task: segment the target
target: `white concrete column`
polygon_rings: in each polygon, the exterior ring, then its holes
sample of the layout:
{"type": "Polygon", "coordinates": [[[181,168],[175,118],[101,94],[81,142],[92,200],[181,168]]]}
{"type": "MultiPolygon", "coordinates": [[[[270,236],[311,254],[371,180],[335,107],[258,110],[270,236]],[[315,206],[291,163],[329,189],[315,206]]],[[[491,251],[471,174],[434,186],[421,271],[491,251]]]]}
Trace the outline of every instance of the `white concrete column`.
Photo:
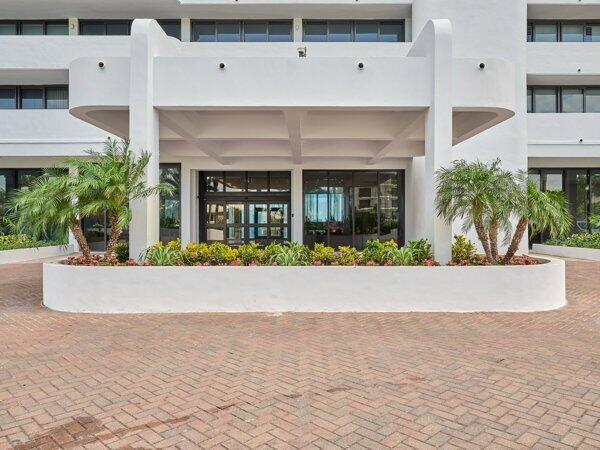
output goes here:
{"type": "MultiPolygon", "coordinates": [[[[452,26],[448,20],[433,20],[427,22],[417,40],[410,51],[409,56],[416,56],[427,57],[430,65],[431,75],[431,102],[425,120],[425,148],[423,205],[413,205],[422,209],[423,228],[422,232],[432,243],[435,259],[443,265],[451,260],[452,228],[442,217],[437,216],[435,208],[436,191],[435,186],[435,172],[441,168],[450,166],[452,157],[452,26]]],[[[417,179],[418,164],[413,164],[411,175],[417,179]]]]}
{"type": "Polygon", "coordinates": [[[79,35],[79,22],[78,18],[68,18],[68,29],[69,35],[79,35]]]}
{"type": "Polygon", "coordinates": [[[182,18],[181,21],[181,41],[184,42],[190,42],[191,38],[191,19],[189,18],[182,18]]]}
{"type": "Polygon", "coordinates": [[[180,189],[180,209],[181,213],[180,228],[182,246],[186,245],[192,241],[192,236],[191,232],[192,228],[191,213],[192,192],[191,191],[191,169],[188,163],[184,160],[181,164],[180,189]]]}
{"type": "Polygon", "coordinates": [[[302,42],[303,38],[303,23],[302,18],[293,18],[293,41],[296,42],[302,42]]]}
{"type": "MultiPolygon", "coordinates": [[[[150,186],[156,185],[159,181],[159,114],[153,105],[153,67],[155,55],[160,54],[161,48],[169,44],[164,33],[156,21],[149,19],[138,19],[133,22],[131,36],[129,133],[130,145],[134,152],[148,151],[151,156],[146,172],[146,183],[150,186]]],[[[129,239],[130,257],[137,259],[147,247],[159,241],[159,201],[158,194],[150,197],[132,202],[132,219],[129,230],[129,239]]]]}
{"type": "Polygon", "coordinates": [[[291,172],[291,216],[292,214],[291,223],[291,240],[296,242],[303,243],[303,214],[304,216],[303,207],[303,172],[301,168],[294,167],[291,172]]]}

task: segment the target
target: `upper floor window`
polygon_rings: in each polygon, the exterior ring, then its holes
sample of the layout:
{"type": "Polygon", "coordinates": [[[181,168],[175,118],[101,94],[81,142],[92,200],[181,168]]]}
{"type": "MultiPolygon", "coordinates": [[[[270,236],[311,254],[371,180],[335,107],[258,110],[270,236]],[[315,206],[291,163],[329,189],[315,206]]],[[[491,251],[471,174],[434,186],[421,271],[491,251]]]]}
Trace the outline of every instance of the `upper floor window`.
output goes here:
{"type": "Polygon", "coordinates": [[[79,35],[129,35],[131,27],[131,20],[117,20],[89,21],[80,21],[79,28],[79,35]]]}
{"type": "Polygon", "coordinates": [[[168,36],[176,38],[181,39],[181,20],[158,20],[159,25],[161,26],[163,30],[168,36]]]}
{"type": "Polygon", "coordinates": [[[292,21],[196,21],[192,23],[192,41],[198,42],[292,42],[292,21]]]}
{"type": "Polygon", "coordinates": [[[404,21],[392,21],[358,20],[354,21],[346,20],[316,21],[304,21],[303,26],[304,35],[303,40],[307,42],[401,42],[405,41],[404,21]]]}
{"type": "Polygon", "coordinates": [[[0,35],[68,35],[68,21],[0,21],[0,35]]]}
{"type": "Polygon", "coordinates": [[[68,90],[68,86],[2,86],[0,89],[0,109],[68,109],[69,105],[68,90]]]}
{"type": "Polygon", "coordinates": [[[542,86],[536,87],[528,87],[527,94],[527,112],[534,113],[600,113],[600,87],[590,87],[574,86],[564,87],[542,86]]]}
{"type": "Polygon", "coordinates": [[[573,21],[542,21],[538,22],[532,22],[528,23],[527,32],[527,42],[600,42],[600,23],[581,22],[573,21]]]}

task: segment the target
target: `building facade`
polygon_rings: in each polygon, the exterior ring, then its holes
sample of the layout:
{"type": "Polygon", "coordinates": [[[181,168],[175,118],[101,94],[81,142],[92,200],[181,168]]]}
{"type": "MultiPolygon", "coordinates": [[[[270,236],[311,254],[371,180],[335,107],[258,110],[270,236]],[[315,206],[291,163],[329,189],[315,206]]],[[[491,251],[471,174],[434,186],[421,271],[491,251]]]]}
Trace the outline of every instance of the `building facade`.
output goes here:
{"type": "MultiPolygon", "coordinates": [[[[146,175],[150,184],[163,179],[178,187],[172,197],[147,199],[133,205],[134,217],[127,235],[132,257],[157,240],[220,241],[233,244],[290,240],[362,247],[369,238],[409,240],[426,237],[433,241],[436,259],[448,260],[453,229],[434,214],[435,171],[456,159],[489,161],[500,157],[505,168],[528,171],[541,188],[565,190],[575,219],[573,231],[590,231],[589,214],[600,213],[600,25],[600,0],[550,0],[320,0],[316,1],[260,0],[123,0],[46,2],[39,0],[5,0],[0,11],[0,201],[10,190],[22,186],[42,168],[57,165],[66,156],[83,156],[87,148],[101,149],[106,137],[128,138],[134,150],[148,150],[153,156],[146,175]]],[[[96,250],[106,245],[106,218],[85,219],[84,231],[96,250]]]]}

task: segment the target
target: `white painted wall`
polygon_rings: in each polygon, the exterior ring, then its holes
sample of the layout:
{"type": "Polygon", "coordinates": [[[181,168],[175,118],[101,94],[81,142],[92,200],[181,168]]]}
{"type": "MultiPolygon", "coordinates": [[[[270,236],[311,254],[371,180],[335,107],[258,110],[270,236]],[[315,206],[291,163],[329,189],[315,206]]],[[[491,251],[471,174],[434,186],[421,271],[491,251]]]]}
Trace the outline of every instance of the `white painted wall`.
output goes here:
{"type": "Polygon", "coordinates": [[[546,157],[563,158],[567,161],[575,161],[581,158],[600,158],[600,114],[594,113],[561,113],[553,114],[539,113],[537,114],[528,114],[527,118],[529,131],[528,138],[528,157],[533,158],[546,157]]]}
{"type": "Polygon", "coordinates": [[[49,258],[59,257],[68,255],[74,252],[74,245],[68,244],[69,245],[55,246],[50,246],[34,248],[30,248],[7,250],[0,251],[0,264],[11,264],[49,258]]]}

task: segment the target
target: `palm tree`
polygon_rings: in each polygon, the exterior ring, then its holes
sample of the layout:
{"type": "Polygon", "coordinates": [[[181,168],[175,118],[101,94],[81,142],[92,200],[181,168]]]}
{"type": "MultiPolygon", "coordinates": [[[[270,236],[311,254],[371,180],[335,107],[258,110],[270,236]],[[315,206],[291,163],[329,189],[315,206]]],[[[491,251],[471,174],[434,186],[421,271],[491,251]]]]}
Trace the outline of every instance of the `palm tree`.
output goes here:
{"type": "Polygon", "coordinates": [[[531,235],[534,236],[543,231],[547,232],[552,238],[562,236],[567,234],[571,228],[572,222],[566,197],[563,192],[557,191],[551,191],[543,192],[539,191],[534,183],[524,179],[525,175],[522,175],[521,178],[527,189],[520,190],[519,207],[514,210],[519,215],[519,220],[503,261],[504,264],[509,263],[511,259],[515,254],[528,226],[531,230],[531,235]]]}
{"type": "Polygon", "coordinates": [[[438,215],[444,217],[449,224],[457,220],[463,220],[463,232],[467,232],[473,226],[481,243],[487,259],[494,262],[498,256],[498,235],[501,230],[509,237],[511,227],[509,219],[515,202],[515,192],[518,188],[511,173],[502,169],[500,160],[498,159],[490,163],[484,163],[479,161],[469,162],[464,160],[454,161],[452,167],[440,169],[436,174],[436,210],[438,215]]]}
{"type": "Polygon", "coordinates": [[[108,139],[105,143],[103,152],[90,150],[86,152],[91,158],[79,159],[72,158],[68,160],[68,165],[76,170],[78,181],[75,186],[75,195],[87,199],[81,206],[82,215],[89,216],[107,213],[109,228],[109,237],[105,254],[105,258],[110,258],[113,254],[115,246],[122,232],[129,224],[131,220],[130,201],[156,195],[161,192],[171,192],[173,188],[170,184],[162,183],[155,186],[147,187],[145,180],[145,171],[150,159],[150,154],[142,151],[138,157],[129,147],[129,142],[125,140],[121,141],[108,139]]]}
{"type": "Polygon", "coordinates": [[[66,234],[66,229],[70,230],[79,245],[83,255],[87,260],[90,256],[90,249],[80,224],[80,213],[79,204],[74,195],[74,187],[77,181],[73,176],[63,169],[48,169],[29,186],[16,191],[9,203],[9,212],[15,230],[25,230],[30,233],[38,236],[47,234],[48,230],[57,229],[66,234]]]}

